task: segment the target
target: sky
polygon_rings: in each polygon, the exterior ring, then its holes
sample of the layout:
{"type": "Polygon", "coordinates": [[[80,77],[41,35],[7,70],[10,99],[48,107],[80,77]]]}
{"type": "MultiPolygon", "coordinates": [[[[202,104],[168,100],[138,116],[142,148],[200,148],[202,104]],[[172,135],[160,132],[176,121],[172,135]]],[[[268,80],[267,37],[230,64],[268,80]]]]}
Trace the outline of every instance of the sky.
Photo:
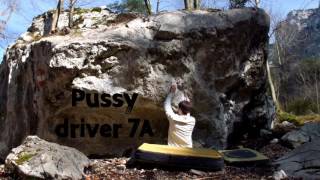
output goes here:
{"type": "MultiPolygon", "coordinates": [[[[15,41],[22,33],[26,32],[27,28],[31,25],[32,18],[44,12],[55,8],[58,0],[18,0],[18,5],[17,10],[11,17],[8,23],[6,30],[6,34],[11,37],[6,40],[0,40],[0,61],[2,61],[3,54],[7,46],[15,41]]],[[[261,7],[267,10],[267,12],[271,12],[279,17],[284,18],[290,11],[298,9],[304,9],[315,8],[319,6],[319,0],[261,0],[261,7]]],[[[160,11],[166,10],[171,11],[183,8],[183,0],[160,0],[160,11]]],[[[117,0],[82,0],[77,6],[86,7],[92,7],[103,6],[114,2],[117,0]]],[[[202,0],[203,4],[210,7],[225,8],[227,7],[226,0],[202,0]]],[[[155,11],[156,1],[158,0],[151,0],[153,11],[155,11]]],[[[4,6],[4,2],[9,0],[0,0],[0,11],[4,6]]],[[[0,21],[1,19],[1,13],[0,15],[0,21]]],[[[65,0],[66,2],[69,0],[65,0]]]]}

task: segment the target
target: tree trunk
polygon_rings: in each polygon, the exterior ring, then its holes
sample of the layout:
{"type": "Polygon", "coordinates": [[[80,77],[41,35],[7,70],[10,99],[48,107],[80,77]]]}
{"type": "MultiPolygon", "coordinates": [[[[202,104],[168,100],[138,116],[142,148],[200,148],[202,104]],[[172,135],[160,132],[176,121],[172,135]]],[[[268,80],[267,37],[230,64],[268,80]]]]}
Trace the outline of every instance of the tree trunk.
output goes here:
{"type": "Polygon", "coordinates": [[[315,71],[315,87],[316,95],[317,109],[318,112],[316,113],[320,113],[319,97],[319,95],[318,82],[317,71],[315,71]]]}
{"type": "Polygon", "coordinates": [[[151,9],[151,5],[150,0],[144,0],[147,11],[147,12],[150,16],[152,14],[151,9]]]}
{"type": "Polygon", "coordinates": [[[260,0],[255,0],[255,6],[258,8],[260,4],[260,0]]]}
{"type": "Polygon", "coordinates": [[[159,12],[160,0],[157,0],[156,13],[157,15],[159,12]]]}
{"type": "Polygon", "coordinates": [[[193,5],[194,3],[194,9],[195,9],[199,10],[200,8],[200,0],[194,0],[193,5]]]}
{"type": "Polygon", "coordinates": [[[281,54],[280,53],[280,49],[277,39],[275,43],[278,57],[278,60],[279,66],[282,66],[281,54]]]}
{"type": "Polygon", "coordinates": [[[64,0],[59,0],[57,6],[57,7],[52,17],[52,21],[51,26],[50,33],[54,33],[55,32],[58,25],[59,17],[62,12],[63,12],[64,8],[64,0]]]}
{"type": "Polygon", "coordinates": [[[274,85],[272,79],[272,77],[270,69],[268,62],[266,62],[266,66],[267,70],[268,81],[270,88],[272,98],[275,103],[277,111],[278,110],[280,110],[279,103],[278,103],[275,91],[274,85]]]}
{"type": "Polygon", "coordinates": [[[184,0],[185,8],[187,10],[191,10],[191,5],[190,0],[184,0]]]}
{"type": "Polygon", "coordinates": [[[76,0],[70,0],[69,5],[69,28],[72,28],[73,26],[73,19],[74,7],[76,0]]]}
{"type": "Polygon", "coordinates": [[[4,39],[7,38],[5,34],[5,30],[8,23],[8,22],[12,16],[13,12],[17,10],[17,0],[11,0],[13,1],[9,1],[6,3],[1,5],[3,6],[0,11],[0,17],[1,15],[0,22],[0,39],[4,39]]]}
{"type": "Polygon", "coordinates": [[[61,9],[61,0],[58,1],[57,10],[56,8],[52,14],[52,19],[50,27],[50,32],[51,34],[55,32],[58,22],[59,17],[59,13],[61,9]]]}
{"type": "Polygon", "coordinates": [[[50,32],[51,34],[55,32],[56,28],[57,21],[58,17],[58,10],[57,9],[53,11],[55,12],[52,14],[52,18],[50,32]]]}
{"type": "Polygon", "coordinates": [[[61,14],[64,10],[64,0],[59,0],[60,1],[60,5],[59,8],[61,14]]]}

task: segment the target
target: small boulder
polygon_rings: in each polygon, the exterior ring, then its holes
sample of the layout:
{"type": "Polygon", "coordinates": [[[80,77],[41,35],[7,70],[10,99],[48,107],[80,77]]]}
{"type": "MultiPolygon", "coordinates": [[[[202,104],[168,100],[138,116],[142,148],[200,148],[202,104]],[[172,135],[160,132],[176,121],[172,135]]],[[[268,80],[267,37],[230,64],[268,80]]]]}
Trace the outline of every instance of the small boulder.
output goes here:
{"type": "Polygon", "coordinates": [[[273,144],[277,144],[279,141],[279,139],[275,138],[271,140],[270,143],[273,144]]]}
{"type": "Polygon", "coordinates": [[[314,122],[310,123],[307,123],[298,130],[295,130],[287,133],[280,139],[286,142],[291,146],[295,148],[307,142],[320,138],[320,123],[318,122],[314,122]]]}
{"type": "Polygon", "coordinates": [[[289,132],[282,137],[281,140],[285,141],[287,143],[294,148],[295,148],[307,142],[309,142],[310,139],[308,135],[303,132],[302,132],[299,130],[295,130],[290,132],[289,132]]]}
{"type": "Polygon", "coordinates": [[[60,145],[43,140],[36,136],[29,136],[24,140],[23,144],[11,150],[11,153],[7,157],[5,161],[5,168],[9,173],[13,173],[22,178],[30,178],[53,179],[80,179],[84,177],[84,169],[89,166],[90,161],[84,154],[77,150],[73,148],[60,145]]]}
{"type": "Polygon", "coordinates": [[[286,173],[282,170],[278,170],[280,171],[276,171],[273,176],[274,179],[277,180],[282,180],[287,178],[287,177],[286,173]]]}
{"type": "Polygon", "coordinates": [[[280,124],[284,127],[294,127],[295,125],[293,123],[286,121],[284,121],[280,124]]]}

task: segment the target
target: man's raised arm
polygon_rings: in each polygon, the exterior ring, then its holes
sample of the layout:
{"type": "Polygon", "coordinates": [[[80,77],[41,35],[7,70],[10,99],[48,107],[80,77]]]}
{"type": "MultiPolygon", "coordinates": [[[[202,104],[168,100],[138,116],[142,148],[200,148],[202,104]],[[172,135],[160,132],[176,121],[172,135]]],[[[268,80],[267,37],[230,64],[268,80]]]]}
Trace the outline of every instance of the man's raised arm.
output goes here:
{"type": "Polygon", "coordinates": [[[168,94],[164,103],[164,109],[167,116],[169,120],[172,120],[179,121],[179,115],[175,114],[172,108],[171,104],[173,96],[176,90],[176,84],[172,84],[170,90],[169,94],[168,94]]]}

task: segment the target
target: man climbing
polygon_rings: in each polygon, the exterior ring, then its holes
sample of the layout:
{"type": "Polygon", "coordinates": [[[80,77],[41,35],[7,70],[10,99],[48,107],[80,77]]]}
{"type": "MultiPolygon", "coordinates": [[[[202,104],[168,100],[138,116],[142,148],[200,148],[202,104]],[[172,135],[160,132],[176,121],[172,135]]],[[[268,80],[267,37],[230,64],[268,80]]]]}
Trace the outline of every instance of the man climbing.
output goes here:
{"type": "Polygon", "coordinates": [[[186,100],[180,102],[177,114],[172,110],[171,103],[173,97],[176,91],[177,87],[177,86],[174,82],[171,86],[170,91],[165,101],[164,106],[165,112],[169,121],[168,140],[168,145],[171,146],[184,147],[188,147],[192,148],[192,134],[195,123],[195,119],[194,117],[190,115],[190,112],[192,107],[190,101],[186,101],[186,100]]]}

